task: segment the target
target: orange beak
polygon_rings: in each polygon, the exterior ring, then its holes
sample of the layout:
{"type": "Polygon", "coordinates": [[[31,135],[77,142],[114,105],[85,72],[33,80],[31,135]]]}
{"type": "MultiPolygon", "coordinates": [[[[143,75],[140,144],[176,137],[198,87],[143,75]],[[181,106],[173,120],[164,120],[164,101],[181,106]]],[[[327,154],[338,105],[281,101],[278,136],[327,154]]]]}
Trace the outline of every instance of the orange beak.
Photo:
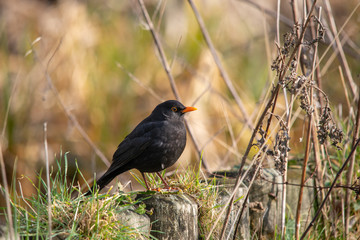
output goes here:
{"type": "Polygon", "coordinates": [[[186,107],[183,111],[182,109],[182,113],[183,113],[194,111],[198,109],[194,107],[193,107],[186,107]]]}

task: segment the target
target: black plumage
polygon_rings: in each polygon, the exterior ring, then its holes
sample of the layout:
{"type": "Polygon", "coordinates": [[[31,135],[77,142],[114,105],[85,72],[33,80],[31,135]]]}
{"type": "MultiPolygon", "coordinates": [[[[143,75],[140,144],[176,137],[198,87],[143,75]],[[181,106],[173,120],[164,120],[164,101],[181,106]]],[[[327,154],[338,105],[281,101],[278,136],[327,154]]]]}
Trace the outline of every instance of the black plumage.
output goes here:
{"type": "Polygon", "coordinates": [[[138,124],[135,128],[119,145],[113,156],[112,163],[108,170],[96,182],[96,186],[91,188],[86,195],[90,195],[95,188],[102,189],[118,175],[132,169],[137,169],[142,173],[147,189],[149,188],[145,178],[144,173],[148,173],[156,172],[167,188],[167,183],[158,172],[163,170],[173,165],[178,159],[184,150],[186,143],[186,129],[184,123],[184,113],[196,110],[194,107],[187,107],[175,100],[168,100],[156,106],[150,115],[138,124]]]}

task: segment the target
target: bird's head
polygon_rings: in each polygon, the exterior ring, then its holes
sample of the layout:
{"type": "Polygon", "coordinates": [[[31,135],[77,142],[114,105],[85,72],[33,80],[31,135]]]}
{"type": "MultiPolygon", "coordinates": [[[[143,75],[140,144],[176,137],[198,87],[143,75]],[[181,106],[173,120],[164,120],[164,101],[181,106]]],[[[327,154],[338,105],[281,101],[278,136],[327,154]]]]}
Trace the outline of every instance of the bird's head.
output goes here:
{"type": "Polygon", "coordinates": [[[164,117],[167,119],[171,119],[182,118],[184,114],[188,112],[198,110],[194,107],[186,107],[181,103],[179,101],[173,100],[168,100],[156,106],[157,107],[153,110],[152,115],[156,117],[164,117]]]}

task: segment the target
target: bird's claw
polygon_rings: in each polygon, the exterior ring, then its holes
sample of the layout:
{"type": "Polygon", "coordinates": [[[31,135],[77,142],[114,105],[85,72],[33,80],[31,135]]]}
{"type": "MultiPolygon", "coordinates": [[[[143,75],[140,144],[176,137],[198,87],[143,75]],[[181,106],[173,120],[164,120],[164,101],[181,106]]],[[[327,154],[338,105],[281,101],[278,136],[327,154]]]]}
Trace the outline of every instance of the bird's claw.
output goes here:
{"type": "Polygon", "coordinates": [[[151,188],[148,190],[157,192],[162,193],[173,193],[182,192],[182,190],[180,188],[167,186],[164,188],[151,188]]]}

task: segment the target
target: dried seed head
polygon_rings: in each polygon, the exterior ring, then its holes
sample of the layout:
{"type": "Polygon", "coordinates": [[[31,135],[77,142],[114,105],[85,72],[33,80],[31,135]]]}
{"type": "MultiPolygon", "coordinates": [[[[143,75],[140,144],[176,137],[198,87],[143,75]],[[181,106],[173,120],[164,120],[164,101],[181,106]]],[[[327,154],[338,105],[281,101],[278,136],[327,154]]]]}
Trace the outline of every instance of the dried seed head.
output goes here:
{"type": "Polygon", "coordinates": [[[289,142],[290,138],[288,134],[288,132],[285,127],[282,127],[278,133],[277,132],[275,144],[273,152],[274,153],[273,158],[274,156],[275,167],[279,172],[282,176],[285,172],[286,168],[286,159],[287,153],[291,150],[289,146],[289,142]]]}
{"type": "Polygon", "coordinates": [[[333,146],[338,147],[336,148],[340,149],[342,148],[338,145],[342,142],[344,135],[344,133],[338,128],[334,125],[332,125],[329,132],[329,137],[331,141],[333,146]]]}
{"type": "Polygon", "coordinates": [[[341,129],[337,128],[337,127],[331,115],[331,109],[327,106],[326,106],[322,109],[322,113],[317,128],[318,128],[317,133],[320,144],[324,144],[327,138],[328,137],[329,137],[333,145],[340,149],[340,148],[339,144],[342,142],[344,135],[341,129]]]}

